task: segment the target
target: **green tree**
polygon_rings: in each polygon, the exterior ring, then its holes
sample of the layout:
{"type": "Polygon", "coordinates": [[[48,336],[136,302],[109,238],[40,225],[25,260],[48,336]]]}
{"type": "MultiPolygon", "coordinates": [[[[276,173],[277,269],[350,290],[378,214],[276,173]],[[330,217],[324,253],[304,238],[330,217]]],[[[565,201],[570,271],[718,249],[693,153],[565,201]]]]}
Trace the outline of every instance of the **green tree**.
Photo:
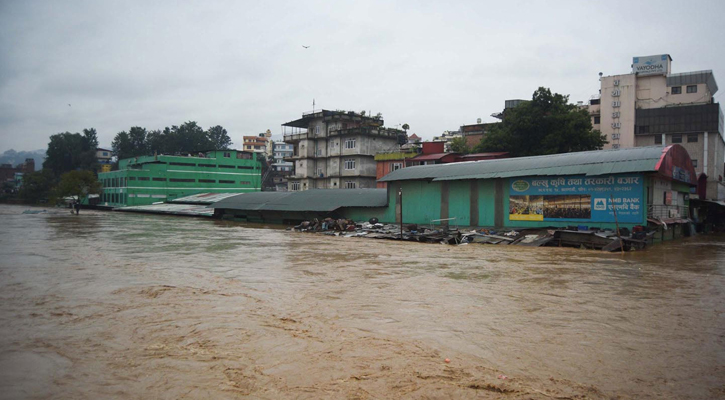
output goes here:
{"type": "Polygon", "coordinates": [[[155,130],[149,131],[146,139],[148,151],[149,155],[156,154],[163,154],[165,151],[165,144],[166,136],[170,128],[167,128],[163,131],[159,130],[155,130]]]}
{"type": "Polygon", "coordinates": [[[597,130],[592,130],[591,120],[588,111],[568,102],[569,96],[551,92],[548,88],[541,87],[533,93],[531,101],[524,102],[513,108],[507,109],[502,122],[492,127],[484,136],[480,144],[475,147],[475,152],[507,151],[514,157],[552,154],[601,149],[606,142],[605,136],[597,130]]]}
{"type": "Polygon", "coordinates": [[[122,159],[145,155],[149,154],[147,138],[147,132],[145,128],[134,126],[128,132],[124,131],[117,133],[112,143],[113,154],[118,157],[119,160],[122,159]]]}
{"type": "Polygon", "coordinates": [[[207,129],[206,135],[212,144],[212,149],[223,150],[228,149],[232,142],[231,138],[228,135],[226,129],[219,125],[207,129]]]}
{"type": "Polygon", "coordinates": [[[95,155],[97,147],[97,141],[95,129],[90,129],[84,130],[84,134],[67,132],[55,134],[51,136],[46,153],[46,158],[43,164],[43,168],[51,170],[57,176],[69,171],[77,169],[94,169],[96,163],[96,159],[95,155]]]}
{"type": "Polygon", "coordinates": [[[18,193],[19,197],[24,203],[33,204],[44,203],[48,202],[51,194],[51,190],[56,181],[56,178],[51,170],[47,169],[42,169],[42,170],[24,174],[22,184],[18,193]]]}
{"type": "Polygon", "coordinates": [[[470,146],[469,146],[465,137],[457,137],[452,139],[449,145],[451,152],[466,154],[470,154],[472,150],[470,146]]]}
{"type": "Polygon", "coordinates": [[[406,132],[407,135],[407,130],[409,130],[410,129],[409,124],[405,123],[402,125],[402,129],[406,132]]]}
{"type": "Polygon", "coordinates": [[[184,153],[210,149],[214,146],[211,141],[207,136],[205,131],[194,121],[189,121],[179,126],[173,126],[171,130],[174,137],[177,148],[174,149],[174,152],[180,152],[184,153]]]}
{"type": "Polygon", "coordinates": [[[80,203],[87,198],[89,194],[99,194],[101,191],[101,185],[92,171],[81,171],[77,170],[66,173],[62,175],[60,181],[54,190],[56,195],[61,198],[70,196],[75,197],[80,203]]]}
{"type": "Polygon", "coordinates": [[[126,131],[121,132],[117,133],[112,142],[112,152],[119,160],[131,157],[133,156],[134,151],[131,139],[126,131]]]}

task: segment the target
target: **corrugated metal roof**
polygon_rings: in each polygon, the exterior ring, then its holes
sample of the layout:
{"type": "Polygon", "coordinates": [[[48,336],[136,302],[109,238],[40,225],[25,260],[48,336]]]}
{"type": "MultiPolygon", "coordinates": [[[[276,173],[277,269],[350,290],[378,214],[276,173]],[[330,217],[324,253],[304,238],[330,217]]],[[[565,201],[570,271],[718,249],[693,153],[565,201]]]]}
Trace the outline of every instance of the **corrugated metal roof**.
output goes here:
{"type": "Polygon", "coordinates": [[[238,192],[232,193],[227,192],[225,193],[208,193],[201,193],[178,198],[169,201],[170,203],[187,204],[200,204],[207,205],[221,200],[228,197],[235,196],[239,194],[238,192]]]}
{"type": "Polygon", "coordinates": [[[438,160],[450,155],[454,156],[460,153],[434,153],[432,154],[422,154],[417,156],[412,159],[412,161],[421,161],[438,160]]]}
{"type": "Polygon", "coordinates": [[[662,156],[663,147],[657,146],[651,146],[614,150],[603,150],[528,157],[498,159],[435,165],[408,167],[394,171],[379,180],[381,182],[388,182],[404,180],[433,180],[437,181],[450,180],[505,178],[528,176],[569,175],[602,175],[612,173],[651,172],[656,170],[657,163],[662,156]]]}
{"type": "Polygon", "coordinates": [[[210,205],[209,208],[268,211],[330,212],[342,207],[383,207],[387,205],[387,189],[314,189],[312,190],[288,192],[261,192],[247,193],[227,198],[210,205]]]}

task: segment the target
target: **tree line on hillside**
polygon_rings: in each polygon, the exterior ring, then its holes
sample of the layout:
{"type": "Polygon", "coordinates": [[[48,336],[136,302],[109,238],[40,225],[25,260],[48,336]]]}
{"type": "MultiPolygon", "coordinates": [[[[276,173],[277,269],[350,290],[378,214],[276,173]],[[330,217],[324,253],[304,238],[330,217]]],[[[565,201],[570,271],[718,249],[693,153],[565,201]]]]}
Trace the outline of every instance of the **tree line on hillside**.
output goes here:
{"type": "Polygon", "coordinates": [[[467,144],[465,138],[457,138],[452,140],[450,147],[453,152],[467,153],[498,152],[508,152],[511,157],[518,157],[564,153],[602,149],[607,142],[606,137],[600,131],[592,129],[591,118],[588,110],[569,103],[569,96],[551,92],[548,88],[541,87],[534,92],[531,100],[523,102],[517,106],[506,110],[501,123],[493,125],[484,135],[480,143],[472,147],[467,144]]]}
{"type": "MultiPolygon", "coordinates": [[[[97,131],[92,127],[79,133],[62,132],[51,136],[41,170],[23,175],[23,183],[16,196],[23,202],[32,204],[53,202],[65,197],[72,196],[81,199],[90,194],[99,194],[101,189],[96,176],[99,167],[96,156],[98,145],[97,131]]],[[[142,155],[188,153],[213,149],[228,149],[232,142],[225,128],[218,125],[205,130],[192,120],[179,126],[168,127],[163,130],[148,131],[144,128],[136,126],[126,131],[117,133],[112,143],[112,153],[119,159],[128,158],[142,155]]]]}

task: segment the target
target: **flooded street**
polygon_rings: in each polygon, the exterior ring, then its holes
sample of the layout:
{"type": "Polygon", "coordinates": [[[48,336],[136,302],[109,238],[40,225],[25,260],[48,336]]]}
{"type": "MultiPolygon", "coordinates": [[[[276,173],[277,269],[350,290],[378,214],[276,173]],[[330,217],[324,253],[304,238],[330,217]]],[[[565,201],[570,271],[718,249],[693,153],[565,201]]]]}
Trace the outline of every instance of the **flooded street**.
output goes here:
{"type": "Polygon", "coordinates": [[[224,399],[246,397],[267,399],[408,398],[606,399],[725,399],[725,237],[695,237],[623,255],[563,248],[530,248],[477,245],[451,246],[346,238],[289,232],[282,229],[201,219],[90,211],[73,216],[66,210],[50,209],[48,214],[21,214],[28,207],[0,206],[0,398],[224,399]]]}

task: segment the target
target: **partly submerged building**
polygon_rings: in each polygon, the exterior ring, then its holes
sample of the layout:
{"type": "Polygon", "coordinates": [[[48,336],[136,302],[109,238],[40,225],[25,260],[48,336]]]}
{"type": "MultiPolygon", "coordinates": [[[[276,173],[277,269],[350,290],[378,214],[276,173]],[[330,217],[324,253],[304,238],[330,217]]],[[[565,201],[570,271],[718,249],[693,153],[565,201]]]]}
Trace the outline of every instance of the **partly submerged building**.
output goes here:
{"type": "Polygon", "coordinates": [[[374,218],[386,223],[401,223],[410,224],[472,226],[507,228],[583,226],[601,228],[648,226],[661,227],[659,239],[678,236],[682,226],[698,216],[690,213],[689,195],[696,182],[695,172],[688,154],[682,146],[673,145],[668,147],[647,147],[618,150],[595,151],[409,167],[395,170],[379,180],[388,184],[387,189],[370,189],[343,191],[325,190],[279,193],[253,193],[230,197],[212,205],[218,217],[247,221],[296,223],[302,220],[329,216],[354,219],[358,221],[374,218]]]}
{"type": "Polygon", "coordinates": [[[347,218],[355,220],[367,220],[372,215],[377,215],[385,212],[387,204],[387,191],[383,189],[363,189],[341,190],[317,189],[304,191],[270,192],[250,193],[226,198],[211,205],[216,217],[236,221],[296,224],[304,220],[327,217],[342,218],[347,218]]]}
{"type": "Polygon", "coordinates": [[[625,227],[683,221],[689,217],[689,195],[696,182],[696,175],[687,151],[681,146],[673,145],[668,147],[646,147],[615,150],[595,151],[412,167],[397,170],[380,179],[388,184],[388,206],[385,212],[374,216],[385,222],[398,222],[402,216],[404,223],[430,224],[439,221],[461,226],[524,227],[573,226],[581,225],[603,228],[614,228],[616,223],[625,227]],[[402,203],[398,198],[402,191],[402,203]]]}
{"type": "Polygon", "coordinates": [[[376,163],[374,154],[398,150],[405,135],[404,131],[384,127],[382,116],[367,116],[363,113],[323,110],[303,114],[302,118],[283,124],[285,142],[295,145],[293,156],[285,159],[294,163],[294,174],[288,178],[288,190],[295,191],[314,189],[355,189],[376,187],[376,163]]]}
{"type": "Polygon", "coordinates": [[[200,153],[196,156],[173,156],[169,155],[143,156],[119,160],[119,170],[97,174],[103,188],[99,204],[115,207],[146,205],[175,199],[181,197],[204,192],[209,193],[241,193],[261,191],[261,166],[254,153],[232,150],[216,150],[200,153]]]}

